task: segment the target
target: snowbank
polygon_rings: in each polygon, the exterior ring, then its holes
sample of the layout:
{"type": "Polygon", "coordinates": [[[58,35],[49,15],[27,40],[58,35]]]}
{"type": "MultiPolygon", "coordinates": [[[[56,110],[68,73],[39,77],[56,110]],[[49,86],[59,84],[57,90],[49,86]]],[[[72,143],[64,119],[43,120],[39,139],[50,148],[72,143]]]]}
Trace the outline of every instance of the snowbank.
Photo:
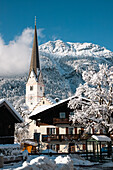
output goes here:
{"type": "Polygon", "coordinates": [[[81,165],[85,165],[89,166],[93,165],[93,163],[87,160],[86,161],[84,157],[83,159],[80,155],[74,154],[72,155],[70,155],[70,156],[73,161],[73,165],[77,166],[81,165]]]}
{"type": "Polygon", "coordinates": [[[24,162],[22,167],[15,169],[18,170],[32,170],[30,169],[34,170],[36,169],[39,170],[73,170],[73,162],[69,156],[64,157],[60,156],[59,156],[54,160],[49,159],[49,157],[45,156],[40,156],[35,158],[31,160],[29,161],[31,162],[24,161],[26,162],[24,162]]]}
{"type": "Polygon", "coordinates": [[[56,170],[73,170],[73,162],[69,156],[61,157],[63,156],[58,156],[55,160],[56,166],[56,170]]]}
{"type": "Polygon", "coordinates": [[[54,161],[53,163],[50,159],[47,158],[49,157],[44,156],[41,156],[37,157],[31,160],[29,164],[27,161],[24,162],[22,167],[21,168],[17,168],[17,170],[32,170],[30,169],[34,170],[36,169],[39,170],[55,170],[56,165],[55,165],[54,161]]]}

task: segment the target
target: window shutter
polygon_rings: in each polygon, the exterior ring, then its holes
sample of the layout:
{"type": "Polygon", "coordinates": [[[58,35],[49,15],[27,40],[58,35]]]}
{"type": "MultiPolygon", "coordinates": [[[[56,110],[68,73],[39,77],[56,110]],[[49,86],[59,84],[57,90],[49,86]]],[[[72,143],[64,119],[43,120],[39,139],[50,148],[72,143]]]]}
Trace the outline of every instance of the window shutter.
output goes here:
{"type": "Polygon", "coordinates": [[[66,134],[68,134],[68,127],[66,127],[66,134]]]}
{"type": "Polygon", "coordinates": [[[56,144],[56,150],[58,153],[59,148],[59,144],[56,144]]]}
{"type": "Polygon", "coordinates": [[[84,128],[82,126],[81,131],[81,136],[84,132],[84,128]]]}
{"type": "Polygon", "coordinates": [[[59,135],[59,127],[56,127],[56,134],[59,135]]]}
{"type": "Polygon", "coordinates": [[[81,131],[84,131],[84,128],[82,126],[81,131]]]}
{"type": "Polygon", "coordinates": [[[49,128],[47,128],[47,135],[49,135],[49,128]]]}
{"type": "Polygon", "coordinates": [[[75,134],[77,134],[77,127],[75,127],[75,134]]]}
{"type": "Polygon", "coordinates": [[[83,150],[86,150],[86,146],[87,145],[83,144],[83,150]]]}
{"type": "Polygon", "coordinates": [[[100,134],[103,134],[103,129],[100,129],[100,134]]]}

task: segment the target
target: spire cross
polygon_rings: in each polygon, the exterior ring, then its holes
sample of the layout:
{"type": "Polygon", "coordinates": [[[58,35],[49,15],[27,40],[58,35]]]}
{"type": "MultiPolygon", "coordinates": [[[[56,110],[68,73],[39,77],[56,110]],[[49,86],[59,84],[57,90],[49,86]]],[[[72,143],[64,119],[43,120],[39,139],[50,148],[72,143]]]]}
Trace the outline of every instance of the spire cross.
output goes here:
{"type": "Polygon", "coordinates": [[[36,15],[35,17],[35,26],[36,24],[36,15]]]}

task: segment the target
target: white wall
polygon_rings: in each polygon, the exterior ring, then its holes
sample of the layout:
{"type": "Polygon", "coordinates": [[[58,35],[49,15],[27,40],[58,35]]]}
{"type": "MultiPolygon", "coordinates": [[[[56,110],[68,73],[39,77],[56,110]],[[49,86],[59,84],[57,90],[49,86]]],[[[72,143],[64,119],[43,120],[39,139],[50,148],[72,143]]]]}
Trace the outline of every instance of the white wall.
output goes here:
{"type": "Polygon", "coordinates": [[[26,85],[26,104],[29,108],[29,109],[31,112],[36,105],[37,104],[41,97],[43,97],[44,91],[44,87],[43,83],[41,83],[37,82],[37,80],[35,75],[33,71],[31,71],[29,78],[26,85]],[[30,90],[30,86],[33,86],[33,90],[30,90]],[[41,87],[42,89],[39,88],[41,87]]]}

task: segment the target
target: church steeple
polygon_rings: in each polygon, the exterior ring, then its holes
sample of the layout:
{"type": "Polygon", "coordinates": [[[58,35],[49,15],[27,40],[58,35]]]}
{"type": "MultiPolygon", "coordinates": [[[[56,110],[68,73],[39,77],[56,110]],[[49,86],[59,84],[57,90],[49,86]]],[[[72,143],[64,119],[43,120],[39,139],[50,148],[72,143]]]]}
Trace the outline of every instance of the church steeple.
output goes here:
{"type": "Polygon", "coordinates": [[[35,27],[34,36],[32,52],[31,61],[30,66],[29,75],[26,85],[26,104],[29,108],[30,112],[33,109],[44,95],[44,86],[43,79],[40,67],[39,55],[38,46],[37,32],[36,23],[36,17],[35,20],[35,27]]]}
{"type": "Polygon", "coordinates": [[[37,78],[37,70],[40,70],[40,68],[39,56],[38,43],[37,33],[36,22],[36,16],[35,18],[35,26],[34,37],[33,44],[32,53],[30,67],[29,74],[30,76],[31,71],[35,71],[34,72],[37,78]]]}

